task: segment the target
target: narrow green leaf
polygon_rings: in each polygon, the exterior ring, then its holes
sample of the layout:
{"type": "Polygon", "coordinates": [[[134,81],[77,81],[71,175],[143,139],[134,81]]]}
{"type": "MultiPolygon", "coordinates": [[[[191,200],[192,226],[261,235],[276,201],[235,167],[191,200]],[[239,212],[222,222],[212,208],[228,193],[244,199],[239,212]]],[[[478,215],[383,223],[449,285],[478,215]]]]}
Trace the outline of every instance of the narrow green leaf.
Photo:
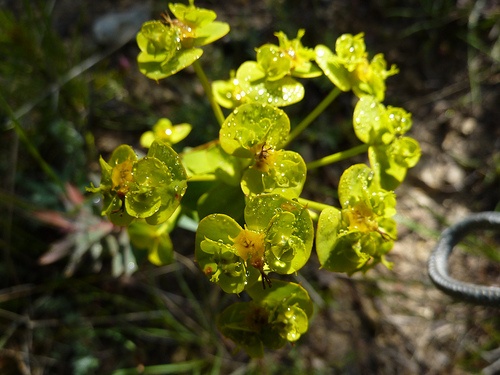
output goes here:
{"type": "Polygon", "coordinates": [[[315,47],[316,58],[316,62],[318,65],[333,84],[343,91],[349,91],[351,87],[350,79],[348,70],[344,67],[341,60],[327,47],[323,45],[319,45],[315,47]]]}

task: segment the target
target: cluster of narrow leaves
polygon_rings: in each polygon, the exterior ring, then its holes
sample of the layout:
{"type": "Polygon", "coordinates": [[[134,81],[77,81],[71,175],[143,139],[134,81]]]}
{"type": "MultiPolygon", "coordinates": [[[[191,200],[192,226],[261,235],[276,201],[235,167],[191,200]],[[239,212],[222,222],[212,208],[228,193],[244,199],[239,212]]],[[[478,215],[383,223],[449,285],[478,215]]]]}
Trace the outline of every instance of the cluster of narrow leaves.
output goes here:
{"type": "MultiPolygon", "coordinates": [[[[296,38],[291,40],[282,32],[275,33],[279,44],[266,44],[256,49],[256,60],[244,62],[226,81],[215,81],[212,85],[214,104],[232,110],[222,123],[218,140],[186,150],[179,155],[170,147],[187,136],[191,130],[190,124],[173,125],[168,119],[161,119],[141,137],[141,145],[150,151],[140,160],[130,146],[118,146],[107,163],[101,157],[102,181],[98,189],[92,186],[89,190],[103,195],[103,213],[116,225],[127,226],[133,247],[148,249],[150,262],[158,265],[171,262],[173,252],[169,234],[181,215],[190,216],[197,224],[195,247],[196,261],[207,278],[228,293],[248,295],[250,302],[236,302],[221,313],[217,324],[222,332],[253,356],[261,356],[265,348],[280,348],[288,342],[295,342],[307,331],[313,303],[301,285],[270,278],[270,273],[285,275],[296,273],[308,262],[314,241],[322,269],[350,274],[360,271],[364,272],[379,263],[392,266],[384,257],[392,248],[397,235],[394,218],[396,202],[394,190],[404,179],[407,171],[419,161],[420,147],[415,140],[405,135],[412,125],[411,115],[403,109],[383,105],[386,78],[397,73],[397,67],[388,68],[383,55],[379,53],[369,60],[362,34],[344,34],[337,39],[333,50],[323,44],[310,49],[302,45],[303,30],[299,30],[296,38]],[[353,122],[355,135],[367,146],[370,165],[356,164],[346,170],[340,179],[338,191],[340,207],[325,207],[319,215],[316,236],[308,207],[298,202],[306,180],[307,167],[300,154],[283,148],[289,143],[290,120],[281,108],[303,100],[304,88],[299,79],[319,77],[324,74],[340,91],[352,91],[359,99],[354,111],[353,122]]],[[[189,5],[168,4],[174,18],[164,14],[164,20],[146,22],[136,37],[140,50],[138,61],[141,72],[153,80],[163,79],[194,63],[203,54],[201,47],[222,37],[229,31],[229,25],[217,21],[214,11],[198,8],[190,1],[189,5]]]]}
{"type": "Polygon", "coordinates": [[[34,213],[35,218],[60,230],[65,236],[51,244],[47,252],[38,259],[39,264],[45,265],[53,263],[64,257],[70,257],[64,272],[65,276],[72,276],[78,267],[86,263],[82,261],[89,255],[93,261],[92,270],[96,272],[100,271],[103,266],[102,258],[111,258],[111,274],[115,277],[132,274],[137,268],[136,261],[126,230],[116,228],[111,222],[95,215],[92,205],[75,186],[68,183],[65,187],[65,193],[61,198],[66,208],[66,212],[48,210],[44,211],[38,211],[34,213]]]}

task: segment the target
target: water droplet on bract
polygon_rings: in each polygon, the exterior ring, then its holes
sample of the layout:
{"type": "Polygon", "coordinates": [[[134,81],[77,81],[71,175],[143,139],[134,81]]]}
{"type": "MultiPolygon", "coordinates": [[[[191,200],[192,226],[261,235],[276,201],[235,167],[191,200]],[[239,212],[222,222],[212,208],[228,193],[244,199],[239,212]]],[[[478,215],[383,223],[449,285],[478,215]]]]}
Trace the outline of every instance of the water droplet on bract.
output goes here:
{"type": "Polygon", "coordinates": [[[131,271],[135,270],[137,268],[136,263],[135,263],[131,261],[129,263],[128,261],[127,268],[130,272],[131,271]]]}

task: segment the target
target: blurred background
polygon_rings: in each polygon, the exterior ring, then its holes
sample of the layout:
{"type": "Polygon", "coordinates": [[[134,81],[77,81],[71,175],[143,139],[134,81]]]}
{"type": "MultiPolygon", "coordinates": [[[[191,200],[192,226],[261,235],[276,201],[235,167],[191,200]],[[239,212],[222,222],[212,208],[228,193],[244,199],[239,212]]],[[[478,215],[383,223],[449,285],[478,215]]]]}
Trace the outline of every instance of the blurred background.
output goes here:
{"type": "MultiPolygon", "coordinates": [[[[128,0],[90,2],[82,0],[0,1],[0,232],[0,374],[437,374],[500,373],[500,315],[497,309],[471,305],[453,300],[435,289],[427,276],[426,261],[442,230],[471,212],[500,209],[500,7],[495,0],[413,0],[405,1],[269,0],[195,1],[197,6],[216,10],[219,20],[230,23],[231,33],[206,49],[201,61],[210,79],[228,79],[230,70],[255,57],[255,46],[278,42],[272,33],[282,30],[292,39],[300,28],[305,28],[304,46],[323,44],[332,47],[339,34],[364,32],[369,56],[382,52],[389,64],[396,64],[401,72],[387,81],[386,105],[400,106],[413,113],[412,136],[422,144],[422,160],[397,191],[399,238],[388,258],[394,263],[393,271],[380,267],[352,278],[320,270],[315,255],[295,279],[307,288],[317,306],[309,330],[296,345],[266,354],[263,359],[250,359],[219,334],[215,326],[216,313],[233,300],[203,278],[193,261],[193,233],[180,228],[172,232],[176,262],[162,267],[153,266],[98,214],[97,204],[85,195],[85,186],[99,182],[99,154],[106,158],[122,142],[139,148],[139,137],[161,117],[193,124],[194,130],[177,149],[206,142],[218,136],[218,125],[191,68],[156,84],[139,73],[135,60],[139,50],[133,37],[144,20],[157,19],[168,7],[165,1],[140,2],[128,0]]],[[[355,97],[345,93],[290,146],[310,161],[357,144],[351,124],[355,97]]],[[[500,286],[500,243],[498,234],[483,232],[467,237],[451,261],[451,275],[466,281],[500,286]]],[[[304,196],[334,205],[338,180],[347,164],[341,163],[309,173],[304,196]]],[[[331,83],[323,77],[305,82],[306,98],[300,103],[285,109],[295,125],[331,91],[331,83]]]]}

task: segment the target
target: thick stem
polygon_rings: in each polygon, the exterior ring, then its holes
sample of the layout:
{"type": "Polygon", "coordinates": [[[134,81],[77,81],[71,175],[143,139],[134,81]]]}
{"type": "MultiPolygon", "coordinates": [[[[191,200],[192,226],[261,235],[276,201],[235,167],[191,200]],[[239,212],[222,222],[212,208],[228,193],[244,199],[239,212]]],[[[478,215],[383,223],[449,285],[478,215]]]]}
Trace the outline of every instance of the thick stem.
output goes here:
{"type": "Polygon", "coordinates": [[[287,145],[291,142],[309,126],[333,101],[341,92],[341,91],[338,87],[334,87],[334,88],[317,106],[314,110],[310,112],[308,116],[301,121],[297,126],[292,129],[287,140],[287,145]]]}
{"type": "Polygon", "coordinates": [[[201,175],[195,175],[188,177],[188,182],[208,182],[217,180],[217,177],[213,174],[205,174],[201,175]]]}
{"type": "Polygon", "coordinates": [[[298,200],[299,203],[305,206],[309,209],[321,212],[324,209],[332,207],[332,206],[322,203],[314,201],[299,197],[298,200]]]}
{"type": "Polygon", "coordinates": [[[204,89],[206,95],[209,101],[215,116],[220,126],[224,122],[225,118],[223,114],[222,109],[216,101],[214,97],[211,85],[201,65],[198,60],[192,63],[196,73],[204,89]]]}
{"type": "Polygon", "coordinates": [[[367,144],[361,144],[363,145],[356,146],[350,149],[333,154],[306,164],[307,170],[311,170],[337,162],[364,153],[368,151],[369,145],[367,144]]]}

